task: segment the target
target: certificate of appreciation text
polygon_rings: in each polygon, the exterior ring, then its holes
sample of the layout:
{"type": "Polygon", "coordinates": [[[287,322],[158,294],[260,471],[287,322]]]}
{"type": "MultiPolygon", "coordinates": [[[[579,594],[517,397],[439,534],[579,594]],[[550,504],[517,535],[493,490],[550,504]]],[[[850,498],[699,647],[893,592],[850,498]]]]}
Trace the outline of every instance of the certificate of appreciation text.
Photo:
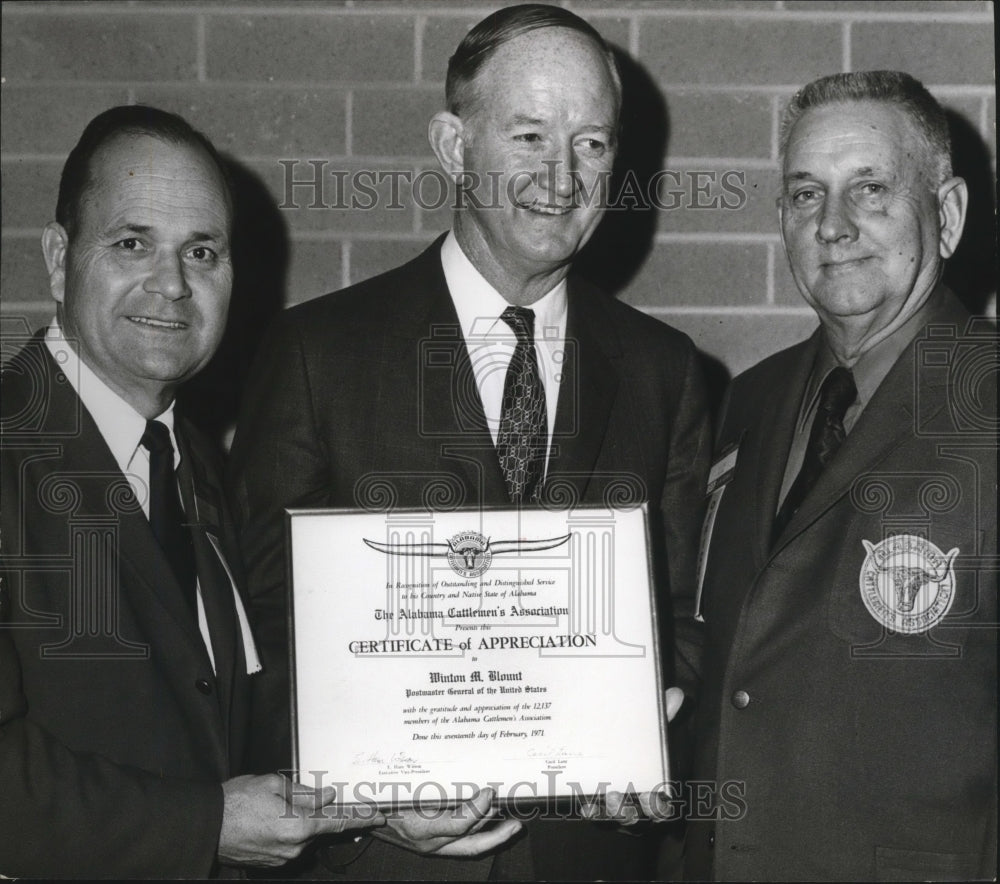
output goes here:
{"type": "Polygon", "coordinates": [[[299,779],[306,784],[338,784],[343,802],[384,806],[439,805],[467,798],[479,787],[492,786],[501,802],[650,790],[668,781],[668,773],[655,609],[650,575],[646,510],[579,507],[567,511],[489,509],[379,513],[335,510],[289,510],[288,517],[292,611],[293,730],[299,779]]]}

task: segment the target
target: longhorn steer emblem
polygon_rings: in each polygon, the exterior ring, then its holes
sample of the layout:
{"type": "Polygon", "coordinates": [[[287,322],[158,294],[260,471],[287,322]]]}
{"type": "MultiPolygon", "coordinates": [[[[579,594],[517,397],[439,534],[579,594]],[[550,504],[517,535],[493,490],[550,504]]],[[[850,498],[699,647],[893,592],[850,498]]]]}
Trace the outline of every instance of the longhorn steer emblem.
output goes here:
{"type": "Polygon", "coordinates": [[[893,535],[877,544],[862,540],[866,553],[860,576],[861,594],[867,608],[876,619],[895,632],[909,634],[923,632],[938,623],[950,608],[954,598],[954,582],[953,563],[961,551],[956,547],[945,553],[925,538],[913,535],[893,535]]]}
{"type": "Polygon", "coordinates": [[[373,549],[388,555],[409,556],[445,557],[454,571],[462,577],[478,577],[490,567],[494,555],[519,554],[557,548],[569,540],[570,534],[552,538],[531,540],[508,540],[494,541],[474,531],[463,531],[443,542],[413,543],[384,543],[364,538],[364,543],[373,549]]]}

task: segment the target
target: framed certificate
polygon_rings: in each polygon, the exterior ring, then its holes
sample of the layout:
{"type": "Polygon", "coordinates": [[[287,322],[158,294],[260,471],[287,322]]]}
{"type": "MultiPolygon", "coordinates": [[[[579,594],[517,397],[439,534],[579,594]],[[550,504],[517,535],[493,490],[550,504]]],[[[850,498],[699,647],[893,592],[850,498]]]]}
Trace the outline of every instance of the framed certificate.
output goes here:
{"type": "Polygon", "coordinates": [[[571,511],[475,509],[435,513],[409,511],[288,510],[287,520],[290,553],[293,740],[300,782],[338,785],[343,802],[401,806],[443,805],[469,798],[477,787],[492,786],[501,802],[648,791],[669,780],[655,607],[653,600],[646,510],[575,507],[571,511]]]}

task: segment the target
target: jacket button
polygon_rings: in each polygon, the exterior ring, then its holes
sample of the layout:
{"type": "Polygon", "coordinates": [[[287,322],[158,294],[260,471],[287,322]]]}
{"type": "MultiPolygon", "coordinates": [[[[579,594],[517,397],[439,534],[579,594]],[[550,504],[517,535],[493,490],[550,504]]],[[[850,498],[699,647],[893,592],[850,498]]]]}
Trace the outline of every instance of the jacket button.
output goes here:
{"type": "Polygon", "coordinates": [[[206,695],[210,695],[213,689],[211,684],[207,679],[201,678],[194,683],[197,690],[206,695]]]}
{"type": "Polygon", "coordinates": [[[731,701],[733,706],[738,709],[744,709],[750,704],[750,696],[746,691],[741,690],[734,692],[731,701]]]}
{"type": "Polygon", "coordinates": [[[715,833],[714,829],[710,831],[708,838],[708,848],[713,850],[715,842],[715,833]]]}

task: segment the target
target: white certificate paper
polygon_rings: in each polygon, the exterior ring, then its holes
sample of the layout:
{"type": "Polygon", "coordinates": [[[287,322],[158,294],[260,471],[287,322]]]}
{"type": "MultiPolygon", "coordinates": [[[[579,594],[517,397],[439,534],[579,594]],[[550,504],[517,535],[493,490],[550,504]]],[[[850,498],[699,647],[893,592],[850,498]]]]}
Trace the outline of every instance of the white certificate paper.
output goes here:
{"type": "Polygon", "coordinates": [[[441,805],[469,798],[477,787],[492,786],[501,802],[648,791],[668,781],[664,710],[649,559],[646,511],[577,507],[570,511],[481,509],[436,513],[405,511],[390,514],[339,510],[289,510],[293,727],[299,780],[307,784],[336,784],[344,802],[384,806],[441,805]]]}

